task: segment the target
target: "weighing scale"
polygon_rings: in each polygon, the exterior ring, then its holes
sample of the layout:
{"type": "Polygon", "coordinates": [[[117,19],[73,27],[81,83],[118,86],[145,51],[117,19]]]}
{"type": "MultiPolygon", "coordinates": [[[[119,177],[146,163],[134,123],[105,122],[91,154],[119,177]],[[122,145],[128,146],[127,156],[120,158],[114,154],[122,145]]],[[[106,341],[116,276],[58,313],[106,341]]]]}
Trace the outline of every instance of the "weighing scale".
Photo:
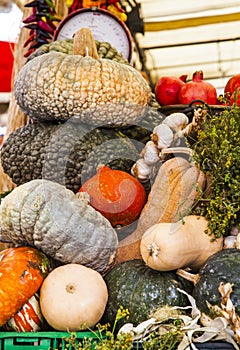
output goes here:
{"type": "Polygon", "coordinates": [[[124,22],[123,22],[116,16],[107,10],[99,8],[82,8],[71,13],[64,18],[59,24],[54,34],[53,40],[62,40],[72,38],[75,32],[77,32],[80,28],[87,27],[91,29],[94,39],[101,42],[108,42],[120,53],[130,62],[132,57],[132,38],[130,32],[124,22]]]}

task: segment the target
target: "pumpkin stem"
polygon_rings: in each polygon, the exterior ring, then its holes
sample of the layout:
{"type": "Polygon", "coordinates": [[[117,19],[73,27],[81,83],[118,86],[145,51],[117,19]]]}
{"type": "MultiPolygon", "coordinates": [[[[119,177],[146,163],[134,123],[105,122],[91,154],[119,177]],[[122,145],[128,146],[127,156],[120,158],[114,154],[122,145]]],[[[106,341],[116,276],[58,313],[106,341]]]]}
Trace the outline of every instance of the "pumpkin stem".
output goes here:
{"type": "Polygon", "coordinates": [[[197,284],[199,278],[199,274],[195,274],[185,271],[187,270],[182,269],[178,269],[176,272],[176,274],[191,282],[195,285],[196,285],[196,282],[197,284]]]}
{"type": "Polygon", "coordinates": [[[148,250],[149,255],[154,258],[157,258],[158,255],[160,250],[158,246],[155,242],[151,242],[153,243],[149,244],[147,248],[148,250]]]}
{"type": "Polygon", "coordinates": [[[74,34],[73,41],[73,54],[75,55],[88,56],[97,59],[99,58],[95,41],[93,37],[92,31],[88,28],[81,28],[74,34]]]}

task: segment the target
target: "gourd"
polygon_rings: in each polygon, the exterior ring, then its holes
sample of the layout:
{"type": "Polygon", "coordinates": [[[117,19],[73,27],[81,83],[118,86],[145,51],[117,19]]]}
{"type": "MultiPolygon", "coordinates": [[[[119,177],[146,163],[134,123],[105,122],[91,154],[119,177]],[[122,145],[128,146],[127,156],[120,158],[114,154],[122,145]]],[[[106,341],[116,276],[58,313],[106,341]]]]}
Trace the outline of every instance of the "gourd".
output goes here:
{"type": "Polygon", "coordinates": [[[143,259],[149,267],[161,271],[166,271],[175,270],[181,268],[189,268],[197,272],[203,265],[207,259],[207,258],[223,248],[223,239],[221,238],[212,241],[212,238],[208,231],[208,222],[203,216],[189,215],[175,223],[157,223],[146,230],[141,240],[140,250],[143,259]]]}
{"type": "Polygon", "coordinates": [[[209,304],[213,306],[216,305],[220,307],[221,299],[221,295],[218,290],[219,286],[221,282],[225,283],[229,282],[232,286],[232,292],[230,297],[233,304],[238,315],[240,316],[240,282],[239,278],[240,272],[240,250],[235,248],[231,248],[227,249],[224,249],[210,256],[200,270],[198,275],[193,279],[195,285],[193,289],[193,297],[195,298],[197,305],[201,311],[212,316],[213,312],[209,304]]]}
{"type": "Polygon", "coordinates": [[[113,227],[129,225],[137,219],[146,201],[147,196],[143,185],[134,177],[126,172],[118,170],[113,170],[106,166],[99,166],[96,174],[85,182],[80,189],[79,192],[86,192],[89,196],[89,204],[108,219],[113,227]]]}
{"type": "Polygon", "coordinates": [[[31,247],[24,246],[22,247],[8,248],[0,252],[0,292],[1,296],[0,301],[0,327],[4,325],[7,321],[13,317],[22,306],[38,291],[50,269],[49,261],[45,254],[36,249],[31,247]]]}
{"type": "Polygon", "coordinates": [[[11,133],[4,143],[1,150],[1,161],[4,171],[13,181],[16,185],[20,185],[31,180],[44,178],[64,185],[69,189],[76,193],[85,181],[94,175],[99,164],[104,164],[114,169],[122,170],[130,172],[135,159],[139,156],[139,152],[131,140],[122,133],[109,128],[105,129],[96,128],[92,130],[83,125],[72,123],[57,124],[53,122],[44,122],[40,123],[31,123],[22,127],[11,133]]]}
{"type": "Polygon", "coordinates": [[[103,315],[106,305],[108,297],[108,291],[103,278],[98,272],[90,268],[77,264],[69,264],[58,267],[52,271],[50,273],[44,281],[40,290],[40,306],[44,317],[50,326],[57,330],[64,331],[75,331],[85,329],[93,328],[103,315]]]}
{"type": "Polygon", "coordinates": [[[138,70],[130,65],[122,64],[112,60],[99,58],[90,28],[81,28],[74,36],[73,55],[53,51],[35,58],[24,65],[16,77],[14,85],[14,93],[17,103],[25,114],[34,120],[72,120],[96,126],[120,126],[134,123],[142,119],[151,97],[151,90],[149,85],[138,70]]]}
{"type": "Polygon", "coordinates": [[[17,312],[9,321],[5,324],[4,329],[17,332],[35,332],[39,331],[43,327],[44,321],[40,308],[39,300],[39,296],[38,293],[35,293],[17,312]]]}
{"type": "Polygon", "coordinates": [[[129,261],[123,262],[113,267],[104,277],[108,290],[108,302],[101,323],[105,324],[104,322],[113,324],[116,316],[117,310],[121,307],[129,310],[129,315],[128,322],[132,323],[136,325],[143,321],[145,321],[155,309],[165,305],[174,306],[184,306],[188,305],[188,300],[186,296],[177,289],[179,288],[184,290],[188,293],[191,293],[192,289],[192,283],[184,280],[184,279],[176,275],[174,271],[168,272],[162,272],[156,271],[150,268],[141,260],[133,260],[129,261]]]}
{"type": "Polygon", "coordinates": [[[108,220],[93,208],[80,199],[75,196],[73,192],[61,185],[47,180],[33,180],[17,187],[9,194],[3,200],[0,207],[0,220],[3,234],[7,234],[9,238],[14,244],[23,245],[29,245],[39,249],[52,258],[62,263],[79,263],[95,269],[102,273],[113,261],[118,243],[117,235],[108,220]]]}
{"type": "Polygon", "coordinates": [[[206,178],[203,172],[194,164],[192,164],[182,157],[176,157],[165,161],[160,168],[153,184],[146,203],[141,213],[138,221],[136,230],[123,240],[119,242],[119,246],[117,251],[116,262],[124,261],[132,259],[141,258],[140,249],[140,245],[141,239],[146,230],[156,223],[165,222],[176,222],[183,217],[187,215],[205,187],[206,182],[206,178]]]}

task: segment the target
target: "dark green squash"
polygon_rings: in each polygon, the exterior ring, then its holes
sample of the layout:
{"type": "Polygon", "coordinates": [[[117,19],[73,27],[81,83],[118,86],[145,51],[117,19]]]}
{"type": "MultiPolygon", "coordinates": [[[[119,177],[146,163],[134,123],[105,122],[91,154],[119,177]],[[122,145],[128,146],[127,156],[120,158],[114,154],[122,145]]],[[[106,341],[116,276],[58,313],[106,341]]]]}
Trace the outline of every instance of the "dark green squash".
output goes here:
{"type": "Polygon", "coordinates": [[[231,295],[231,299],[239,316],[240,314],[240,250],[236,249],[232,249],[228,248],[220,251],[211,256],[205,263],[203,267],[199,270],[199,276],[195,286],[193,290],[193,296],[196,300],[197,305],[201,311],[207,314],[212,315],[207,303],[220,306],[221,300],[221,296],[218,290],[219,286],[221,282],[233,284],[233,291],[231,295]]]}
{"type": "Polygon", "coordinates": [[[111,168],[130,172],[132,164],[139,158],[139,152],[131,140],[123,134],[111,129],[104,129],[97,128],[92,130],[84,125],[67,122],[63,124],[49,122],[41,123],[28,124],[10,134],[4,143],[1,150],[1,160],[4,171],[12,180],[17,185],[23,184],[31,180],[43,178],[49,180],[59,183],[76,193],[84,182],[96,173],[97,165],[102,164],[107,165],[111,168]]]}
{"type": "MultiPolygon", "coordinates": [[[[33,59],[34,58],[53,51],[57,52],[61,52],[69,55],[73,53],[73,39],[69,38],[66,39],[57,41],[53,41],[47,44],[42,45],[37,49],[28,57],[27,62],[33,59]]],[[[100,58],[105,58],[117,61],[118,62],[129,65],[129,62],[123,57],[121,53],[120,53],[113,47],[112,47],[110,43],[106,42],[100,42],[96,40],[95,41],[95,42],[98,54],[100,58]]]]}
{"type": "Polygon", "coordinates": [[[178,276],[173,271],[169,272],[162,272],[156,271],[146,266],[142,260],[130,260],[117,265],[111,270],[107,274],[104,278],[108,288],[109,294],[108,302],[105,311],[102,322],[113,324],[116,316],[117,311],[121,305],[124,309],[128,309],[130,313],[128,321],[136,325],[148,318],[150,313],[155,309],[166,305],[173,306],[184,306],[189,305],[187,296],[177,290],[177,288],[184,289],[187,293],[191,293],[192,289],[192,284],[178,276]]]}

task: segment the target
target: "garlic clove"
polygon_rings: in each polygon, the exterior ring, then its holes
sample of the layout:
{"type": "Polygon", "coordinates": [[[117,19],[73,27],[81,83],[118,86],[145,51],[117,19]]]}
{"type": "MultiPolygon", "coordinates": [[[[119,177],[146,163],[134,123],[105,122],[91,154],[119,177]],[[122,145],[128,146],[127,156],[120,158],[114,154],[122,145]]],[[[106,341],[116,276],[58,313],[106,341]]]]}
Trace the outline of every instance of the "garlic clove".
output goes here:
{"type": "Polygon", "coordinates": [[[160,150],[166,148],[170,147],[173,141],[174,137],[173,131],[165,124],[160,124],[153,129],[153,132],[151,136],[151,140],[155,143],[160,150]]]}

